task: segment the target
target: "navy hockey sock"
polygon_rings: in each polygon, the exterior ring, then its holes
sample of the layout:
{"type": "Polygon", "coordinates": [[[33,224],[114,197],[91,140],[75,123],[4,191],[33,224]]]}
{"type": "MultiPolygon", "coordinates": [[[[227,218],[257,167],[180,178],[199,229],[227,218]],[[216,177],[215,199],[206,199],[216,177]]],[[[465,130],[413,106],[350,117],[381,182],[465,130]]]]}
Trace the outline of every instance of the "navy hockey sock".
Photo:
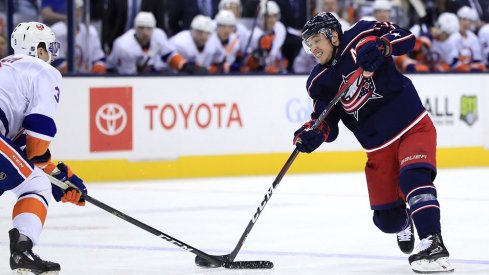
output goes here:
{"type": "Polygon", "coordinates": [[[400,177],[400,186],[402,191],[406,196],[406,200],[410,207],[411,212],[411,216],[416,227],[420,239],[423,239],[432,234],[441,232],[440,217],[440,209],[437,197],[436,189],[432,182],[432,170],[425,168],[418,168],[416,169],[410,169],[402,171],[400,177]]]}

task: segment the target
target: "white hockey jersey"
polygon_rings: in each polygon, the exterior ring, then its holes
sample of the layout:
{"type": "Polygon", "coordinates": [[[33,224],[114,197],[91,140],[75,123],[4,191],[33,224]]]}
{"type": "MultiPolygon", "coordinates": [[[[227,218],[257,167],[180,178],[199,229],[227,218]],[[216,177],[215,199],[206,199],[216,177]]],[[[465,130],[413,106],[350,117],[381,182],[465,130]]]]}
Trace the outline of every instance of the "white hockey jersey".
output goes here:
{"type": "Polygon", "coordinates": [[[462,36],[460,32],[457,32],[450,36],[449,40],[453,40],[452,41],[454,48],[451,53],[450,57],[452,60],[456,60],[460,62],[465,62],[469,63],[474,62],[478,62],[482,61],[482,56],[480,44],[478,37],[471,31],[467,31],[466,36],[462,36]]]}
{"type": "Polygon", "coordinates": [[[482,61],[487,65],[489,65],[489,24],[486,24],[482,27],[481,27],[478,33],[480,43],[481,47],[482,57],[482,61]]]}
{"type": "Polygon", "coordinates": [[[223,44],[216,33],[213,33],[210,38],[209,40],[215,40],[207,43],[214,43],[220,46],[222,52],[224,52],[225,60],[226,63],[231,64],[236,60],[237,55],[240,51],[240,41],[237,34],[236,33],[232,33],[229,38],[226,44],[223,44]]]}
{"type": "Polygon", "coordinates": [[[186,60],[190,62],[194,62],[198,65],[205,68],[209,69],[212,64],[217,64],[221,63],[224,59],[225,54],[221,45],[218,39],[212,39],[212,35],[208,40],[204,47],[205,48],[201,51],[198,50],[192,37],[190,30],[186,30],[178,33],[169,39],[175,47],[177,52],[183,56],[186,60]]]}
{"type": "Polygon", "coordinates": [[[49,142],[56,135],[55,112],[60,99],[60,94],[62,90],[62,78],[60,72],[55,68],[41,59],[25,55],[12,55],[0,60],[0,133],[10,139],[12,139],[25,128],[27,134],[31,136],[49,142]]]}
{"type": "Polygon", "coordinates": [[[166,63],[161,57],[166,57],[169,61],[175,53],[174,51],[174,47],[169,41],[165,32],[158,28],[154,28],[151,38],[149,49],[145,51],[137,41],[135,35],[135,29],[131,29],[115,40],[111,53],[107,59],[107,66],[110,68],[114,68],[118,73],[125,74],[138,74],[138,69],[145,71],[149,69],[160,71],[167,67],[166,63]]]}
{"type": "MultiPolygon", "coordinates": [[[[282,59],[281,49],[285,41],[287,33],[286,27],[279,21],[275,23],[273,30],[275,36],[270,53],[267,59],[267,64],[272,63],[278,60],[282,59]]],[[[260,38],[264,35],[264,31],[259,27],[255,27],[251,40],[250,46],[248,50],[248,53],[252,52],[257,49],[258,49],[259,43],[260,38]]]]}
{"type": "MultiPolygon", "coordinates": [[[[75,38],[75,72],[90,73],[94,64],[99,63],[105,64],[105,54],[102,49],[99,35],[95,27],[91,26],[89,27],[88,32],[85,24],[79,24],[75,38]]],[[[67,40],[67,26],[65,22],[59,22],[52,25],[51,28],[60,44],[61,49],[56,59],[63,59],[59,62],[64,62],[66,58],[68,45],[67,40]]]]}

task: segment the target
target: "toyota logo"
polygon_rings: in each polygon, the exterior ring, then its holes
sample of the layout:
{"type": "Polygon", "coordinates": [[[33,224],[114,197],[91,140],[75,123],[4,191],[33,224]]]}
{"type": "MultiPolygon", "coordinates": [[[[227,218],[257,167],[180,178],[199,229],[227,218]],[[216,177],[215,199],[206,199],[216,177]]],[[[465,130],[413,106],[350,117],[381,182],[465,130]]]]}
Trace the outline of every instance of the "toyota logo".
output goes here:
{"type": "Polygon", "coordinates": [[[118,104],[114,103],[108,103],[101,106],[97,111],[95,117],[95,121],[97,129],[102,133],[106,135],[111,136],[117,135],[122,132],[125,128],[127,124],[127,116],[126,112],[122,106],[118,104]]]}

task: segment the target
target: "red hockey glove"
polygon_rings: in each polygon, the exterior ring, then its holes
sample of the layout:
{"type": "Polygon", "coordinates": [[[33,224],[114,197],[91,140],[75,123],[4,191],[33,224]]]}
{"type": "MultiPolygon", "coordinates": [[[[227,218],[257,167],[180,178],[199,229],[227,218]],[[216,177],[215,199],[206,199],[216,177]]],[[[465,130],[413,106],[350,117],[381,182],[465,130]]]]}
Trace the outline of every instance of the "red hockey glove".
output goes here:
{"type": "Polygon", "coordinates": [[[382,65],[385,60],[385,58],[391,56],[392,52],[392,47],[390,43],[387,39],[381,37],[373,36],[367,36],[359,41],[355,48],[357,55],[357,62],[365,71],[372,72],[376,70],[382,65]]]}
{"type": "Polygon", "coordinates": [[[326,122],[322,122],[318,128],[314,130],[311,129],[315,122],[315,120],[310,120],[312,121],[307,122],[300,128],[294,133],[294,140],[293,144],[295,144],[297,149],[301,152],[310,153],[319,147],[327,138],[329,134],[329,127],[326,122]]]}

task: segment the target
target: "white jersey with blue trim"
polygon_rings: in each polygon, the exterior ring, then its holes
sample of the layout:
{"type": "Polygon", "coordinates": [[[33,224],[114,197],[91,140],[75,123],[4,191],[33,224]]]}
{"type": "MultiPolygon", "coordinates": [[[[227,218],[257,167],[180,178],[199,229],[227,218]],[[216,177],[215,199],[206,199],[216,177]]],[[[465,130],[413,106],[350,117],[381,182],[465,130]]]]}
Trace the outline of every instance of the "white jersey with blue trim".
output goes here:
{"type": "Polygon", "coordinates": [[[47,141],[51,141],[56,132],[56,128],[54,120],[57,106],[62,88],[62,76],[58,70],[44,61],[38,58],[20,54],[6,57],[0,60],[0,133],[10,139],[13,139],[23,128],[31,136],[47,141]]]}
{"type": "Polygon", "coordinates": [[[184,30],[171,37],[170,40],[175,46],[178,53],[180,53],[187,61],[194,62],[198,65],[204,67],[208,69],[214,64],[219,64],[224,60],[225,52],[218,39],[211,39],[212,33],[202,50],[198,49],[195,43],[190,30],[184,30]]]}

